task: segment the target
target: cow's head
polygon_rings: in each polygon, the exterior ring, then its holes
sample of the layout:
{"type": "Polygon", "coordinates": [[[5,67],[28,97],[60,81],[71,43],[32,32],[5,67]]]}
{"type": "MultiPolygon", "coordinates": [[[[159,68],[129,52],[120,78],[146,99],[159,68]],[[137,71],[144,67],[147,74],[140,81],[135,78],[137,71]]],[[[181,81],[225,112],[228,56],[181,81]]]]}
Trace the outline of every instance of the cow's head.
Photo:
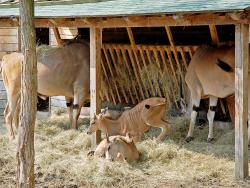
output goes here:
{"type": "Polygon", "coordinates": [[[132,138],[131,139],[128,133],[126,136],[121,136],[117,137],[111,141],[110,142],[107,136],[108,145],[107,149],[105,153],[106,160],[107,159],[113,161],[127,161],[132,158],[135,158],[127,155],[132,155],[130,154],[132,153],[127,151],[131,149],[129,148],[131,144],[134,144],[132,138]]]}
{"type": "Polygon", "coordinates": [[[90,119],[90,125],[88,129],[87,134],[91,134],[99,130],[100,130],[101,120],[102,122],[103,117],[103,113],[98,114],[100,115],[94,115],[94,117],[90,119]]]}
{"type": "Polygon", "coordinates": [[[94,115],[94,117],[90,119],[90,124],[89,128],[87,132],[87,134],[90,134],[97,131],[97,130],[101,130],[102,127],[103,129],[103,123],[105,118],[108,119],[115,119],[120,116],[121,112],[120,113],[116,113],[111,110],[108,109],[108,107],[104,108],[106,109],[102,109],[100,114],[96,115],[94,115]]]}

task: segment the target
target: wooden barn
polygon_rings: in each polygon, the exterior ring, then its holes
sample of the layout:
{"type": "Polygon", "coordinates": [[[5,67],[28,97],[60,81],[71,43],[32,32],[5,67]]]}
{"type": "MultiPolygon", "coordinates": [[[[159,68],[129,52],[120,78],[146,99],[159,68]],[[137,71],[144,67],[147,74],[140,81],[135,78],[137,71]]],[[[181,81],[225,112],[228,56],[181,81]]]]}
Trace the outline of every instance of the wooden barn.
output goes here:
{"type": "MultiPolygon", "coordinates": [[[[250,12],[250,4],[249,0],[238,1],[234,0],[209,1],[201,0],[159,1],[143,0],[139,1],[127,0],[104,0],[92,3],[72,0],[71,4],[65,1],[37,3],[35,9],[35,24],[37,28],[37,43],[47,44],[41,40],[48,37],[50,45],[57,45],[66,39],[71,39],[80,34],[83,39],[90,41],[91,67],[91,102],[90,113],[92,117],[94,113],[100,113],[101,101],[108,101],[114,104],[136,104],[144,99],[153,96],[165,97],[174,106],[179,108],[179,98],[186,98],[179,91],[185,92],[184,78],[189,62],[198,46],[205,45],[235,45],[236,50],[235,99],[236,103],[235,116],[235,149],[236,177],[242,179],[248,176],[247,120],[247,76],[248,60],[250,12]]],[[[19,13],[17,5],[8,3],[0,6],[0,55],[14,51],[20,51],[19,13]]],[[[98,131],[93,137],[92,144],[96,144],[101,139],[98,131]]]]}

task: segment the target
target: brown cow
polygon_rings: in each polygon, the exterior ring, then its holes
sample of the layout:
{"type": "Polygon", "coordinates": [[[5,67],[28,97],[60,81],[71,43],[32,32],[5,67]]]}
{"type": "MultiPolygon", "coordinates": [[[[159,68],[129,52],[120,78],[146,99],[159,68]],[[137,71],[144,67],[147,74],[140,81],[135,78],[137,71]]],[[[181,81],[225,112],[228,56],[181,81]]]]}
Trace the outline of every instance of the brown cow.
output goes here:
{"type": "MultiPolygon", "coordinates": [[[[218,98],[224,98],[233,94],[235,89],[234,84],[235,70],[234,72],[235,62],[235,47],[224,47],[216,48],[205,46],[201,46],[203,47],[198,48],[193,57],[188,67],[185,79],[186,82],[191,94],[191,103],[193,107],[189,129],[186,139],[187,142],[193,139],[193,133],[196,117],[199,110],[200,100],[207,97],[209,98],[209,108],[207,116],[209,123],[209,127],[208,142],[210,142],[214,139],[213,134],[213,121],[218,98]]],[[[248,96],[250,96],[250,81],[249,79],[248,84],[248,96]]],[[[248,107],[250,110],[250,100],[248,100],[248,107]]],[[[249,125],[248,134],[250,137],[250,127],[249,125]]],[[[250,116],[248,112],[248,121],[250,116]]],[[[249,145],[250,143],[250,139],[248,139],[249,145]]]]}
{"type": "Polygon", "coordinates": [[[164,140],[166,136],[170,131],[170,125],[163,119],[166,109],[166,98],[153,97],[145,100],[136,105],[134,108],[124,111],[120,117],[114,120],[109,117],[105,117],[102,113],[94,117],[91,121],[90,126],[88,132],[89,134],[99,130],[106,132],[111,136],[116,135],[121,135],[125,136],[127,132],[131,135],[134,141],[138,141],[145,132],[149,130],[150,126],[155,127],[161,128],[162,130],[161,134],[157,137],[157,141],[164,140]]]}
{"type": "Polygon", "coordinates": [[[126,136],[119,136],[121,135],[107,137],[106,139],[102,140],[100,144],[97,147],[94,153],[94,155],[101,157],[105,157],[107,159],[114,161],[125,161],[131,163],[129,162],[137,161],[139,158],[139,153],[132,139],[132,137],[131,139],[128,133],[126,136]]]}
{"type": "MultiPolygon", "coordinates": [[[[90,65],[89,45],[84,43],[72,43],[63,47],[54,49],[38,56],[38,62],[37,67],[38,71],[37,75],[38,79],[38,93],[43,96],[65,96],[69,113],[70,121],[72,128],[77,128],[77,120],[82,106],[85,100],[89,99],[90,65]]],[[[23,55],[20,53],[13,53],[4,56],[1,67],[3,80],[6,88],[8,100],[8,105],[6,106],[5,113],[6,123],[9,128],[12,137],[14,136],[12,123],[17,121],[15,119],[15,115],[19,110],[18,102],[20,99],[21,64],[23,60],[23,55]]]]}

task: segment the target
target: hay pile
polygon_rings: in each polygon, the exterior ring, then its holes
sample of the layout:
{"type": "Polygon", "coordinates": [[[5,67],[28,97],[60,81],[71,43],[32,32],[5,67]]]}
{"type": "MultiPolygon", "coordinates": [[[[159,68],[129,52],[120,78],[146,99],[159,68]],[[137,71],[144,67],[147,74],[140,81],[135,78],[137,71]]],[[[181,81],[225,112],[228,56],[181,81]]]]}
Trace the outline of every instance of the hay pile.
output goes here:
{"type": "MultiPolygon", "coordinates": [[[[80,120],[80,131],[68,130],[68,117],[63,113],[52,114],[52,117],[46,121],[38,121],[36,126],[35,137],[35,143],[36,157],[35,161],[36,187],[161,187],[199,187],[203,186],[208,187],[233,187],[247,185],[247,183],[237,183],[234,181],[233,140],[233,130],[215,130],[217,141],[213,144],[206,144],[207,129],[201,130],[196,130],[195,135],[198,135],[195,141],[181,146],[182,141],[186,135],[187,127],[187,120],[182,118],[172,118],[173,130],[170,137],[158,145],[151,137],[158,135],[157,130],[152,130],[145,136],[145,140],[137,144],[137,146],[141,154],[139,162],[130,165],[118,162],[110,162],[100,158],[86,156],[90,148],[90,138],[85,132],[89,122],[88,118],[80,120]]],[[[7,136],[2,136],[0,143],[0,183],[1,187],[15,187],[15,149],[16,141],[12,142],[8,141],[7,136]]]]}
{"type": "MultiPolygon", "coordinates": [[[[180,71],[178,71],[177,67],[175,62],[172,66],[168,59],[165,58],[166,64],[162,63],[157,63],[158,61],[151,51],[149,53],[150,59],[148,59],[147,54],[143,53],[144,57],[138,54],[136,63],[128,56],[126,56],[127,64],[124,62],[120,62],[118,57],[110,66],[112,70],[112,74],[107,62],[104,62],[103,66],[104,66],[106,71],[109,78],[107,78],[103,73],[102,76],[101,91],[103,96],[107,95],[111,96],[111,90],[116,97],[118,91],[121,97],[123,97],[122,89],[128,96],[129,99],[131,94],[134,99],[138,95],[140,99],[140,86],[145,94],[145,96],[147,92],[151,97],[157,96],[161,96],[166,98],[169,105],[171,107],[179,101],[182,90],[181,92],[181,77],[185,75],[184,63],[180,60],[180,71]],[[173,74],[172,69],[175,71],[175,75],[173,74]],[[110,76],[114,74],[114,77],[110,76]],[[134,63],[134,66],[131,65],[134,63]]],[[[158,53],[158,59],[160,57],[158,53]]],[[[109,59],[112,60],[111,56],[109,59]]]]}

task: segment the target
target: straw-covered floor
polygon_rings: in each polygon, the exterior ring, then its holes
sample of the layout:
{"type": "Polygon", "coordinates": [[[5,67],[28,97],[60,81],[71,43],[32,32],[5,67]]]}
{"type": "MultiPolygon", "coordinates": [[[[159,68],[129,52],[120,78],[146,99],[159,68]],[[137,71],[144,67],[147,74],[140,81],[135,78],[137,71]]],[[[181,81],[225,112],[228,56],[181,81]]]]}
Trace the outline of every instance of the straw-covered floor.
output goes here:
{"type": "MultiPolygon", "coordinates": [[[[35,167],[36,187],[141,187],[227,187],[250,187],[250,182],[236,182],[234,179],[234,134],[233,130],[215,130],[216,143],[210,144],[206,143],[207,131],[207,126],[202,130],[196,129],[195,133],[196,138],[193,142],[183,144],[182,140],[185,138],[188,126],[188,121],[184,118],[174,118],[170,119],[173,128],[170,136],[163,142],[158,144],[151,138],[156,135],[160,131],[152,130],[145,136],[145,140],[137,144],[138,149],[141,154],[139,162],[133,164],[129,164],[117,162],[111,162],[101,158],[92,157],[88,157],[87,154],[90,150],[90,137],[85,133],[89,122],[88,118],[80,120],[80,131],[66,129],[69,125],[67,115],[56,112],[47,120],[37,121],[35,133],[35,148],[36,152],[35,163],[35,167]]],[[[6,135],[0,137],[0,187],[15,187],[15,170],[16,162],[15,157],[16,145],[16,141],[9,142],[6,135]]]]}

